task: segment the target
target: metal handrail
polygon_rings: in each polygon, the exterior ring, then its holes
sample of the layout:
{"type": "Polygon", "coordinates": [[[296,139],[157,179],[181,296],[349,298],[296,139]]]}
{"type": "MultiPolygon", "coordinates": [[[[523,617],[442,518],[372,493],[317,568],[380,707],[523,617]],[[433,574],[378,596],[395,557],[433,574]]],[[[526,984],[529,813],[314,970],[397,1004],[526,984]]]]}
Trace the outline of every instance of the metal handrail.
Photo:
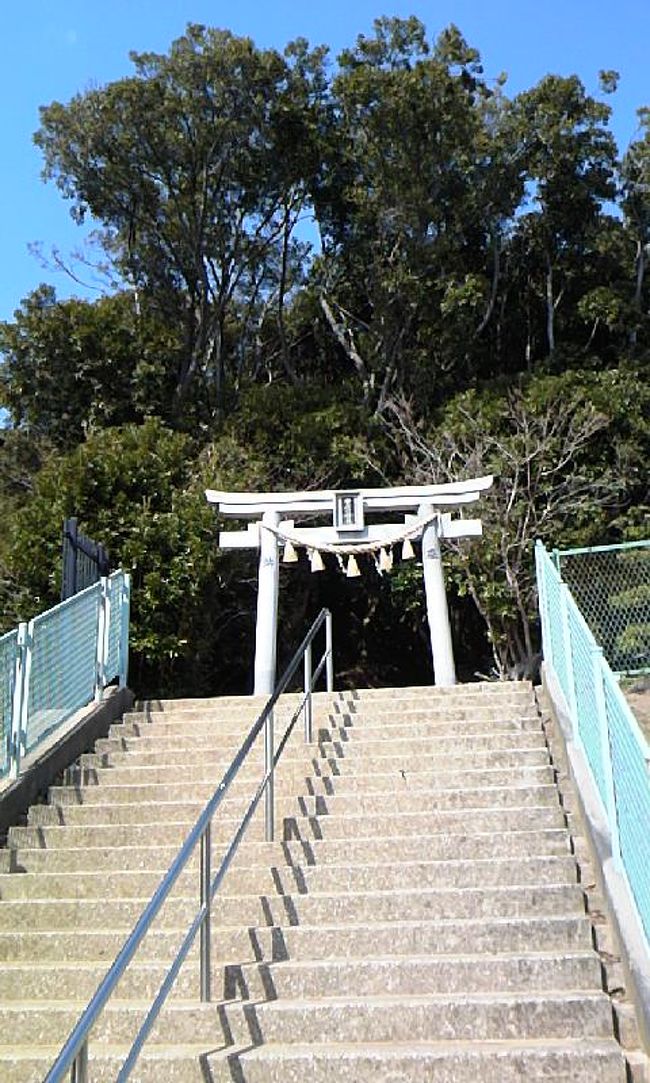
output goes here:
{"type": "Polygon", "coordinates": [[[200,995],[202,1002],[211,1000],[210,924],[212,901],[226,874],[262,795],[266,794],[265,836],[267,841],[274,841],[274,771],[301,711],[305,710],[305,740],[312,740],[312,692],[319,677],[326,666],[328,692],[333,690],[332,620],[329,610],[323,609],[313,623],[217,787],[104,978],[71,1033],[43,1083],[60,1083],[68,1070],[72,1083],[88,1083],[88,1036],[196,847],[201,841],[201,904],[165,977],[117,1077],[118,1083],[128,1080],[142,1047],[200,930],[200,995]],[[211,829],[212,819],[263,727],[265,731],[265,768],[264,775],[213,878],[211,871],[211,829]],[[304,694],[275,750],[273,735],[273,709],[304,658],[304,694]],[[311,656],[312,642],[324,622],[326,626],[325,650],[317,669],[312,671],[311,656]]]}

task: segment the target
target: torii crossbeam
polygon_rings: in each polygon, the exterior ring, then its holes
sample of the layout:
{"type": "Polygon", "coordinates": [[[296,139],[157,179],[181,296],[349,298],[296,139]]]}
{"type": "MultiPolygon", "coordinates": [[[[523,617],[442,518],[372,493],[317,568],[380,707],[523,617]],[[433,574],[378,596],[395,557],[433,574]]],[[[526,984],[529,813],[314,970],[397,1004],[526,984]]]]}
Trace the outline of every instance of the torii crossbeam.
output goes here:
{"type": "Polygon", "coordinates": [[[257,520],[244,531],[221,531],[218,544],[223,548],[251,548],[260,549],[256,634],[254,695],[271,694],[275,682],[280,545],[301,545],[309,550],[342,553],[373,551],[406,538],[421,539],[427,610],[436,685],[454,685],[456,681],[450,626],[440,551],[440,539],[476,536],[483,532],[480,519],[454,518],[448,509],[460,508],[477,500],[493,483],[492,475],[463,481],[434,485],[396,487],[384,489],[326,490],[300,492],[248,493],[205,490],[208,502],[217,506],[220,514],[226,518],[257,520]],[[405,513],[404,524],[394,523],[366,524],[366,517],[380,512],[405,513]],[[295,517],[323,516],[332,515],[332,526],[295,526],[295,517]]]}

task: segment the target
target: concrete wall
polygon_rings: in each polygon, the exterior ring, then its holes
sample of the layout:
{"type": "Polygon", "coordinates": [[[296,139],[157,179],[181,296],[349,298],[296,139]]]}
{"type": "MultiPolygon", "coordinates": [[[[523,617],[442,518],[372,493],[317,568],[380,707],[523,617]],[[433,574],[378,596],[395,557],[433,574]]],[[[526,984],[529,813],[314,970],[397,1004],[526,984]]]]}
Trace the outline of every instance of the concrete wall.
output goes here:
{"type": "Polygon", "coordinates": [[[110,725],[133,705],[133,693],[127,688],[120,689],[108,687],[105,691],[103,702],[86,707],[65,725],[49,737],[21,762],[21,776],[15,780],[5,782],[0,789],[0,839],[4,839],[9,827],[19,822],[30,806],[42,798],[61,772],[76,761],[81,754],[92,751],[96,740],[107,735],[110,725]]]}

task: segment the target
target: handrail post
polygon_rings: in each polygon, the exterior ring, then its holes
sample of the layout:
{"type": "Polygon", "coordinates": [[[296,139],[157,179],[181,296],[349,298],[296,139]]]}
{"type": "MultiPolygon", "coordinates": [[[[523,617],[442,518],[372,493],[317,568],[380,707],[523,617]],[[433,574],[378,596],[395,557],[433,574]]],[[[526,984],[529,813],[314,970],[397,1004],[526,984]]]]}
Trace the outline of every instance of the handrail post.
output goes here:
{"type": "Polygon", "coordinates": [[[326,650],[327,654],[326,669],[327,691],[332,693],[334,686],[333,646],[333,620],[331,611],[326,610],[326,650]]]}
{"type": "Polygon", "coordinates": [[[607,712],[603,680],[603,662],[604,652],[602,647],[595,644],[591,647],[594,689],[601,754],[601,762],[605,791],[605,804],[610,836],[612,855],[615,864],[619,865],[621,860],[620,843],[612,760],[607,712]]]}
{"type": "Polygon", "coordinates": [[[265,761],[265,776],[267,780],[265,795],[265,841],[270,842],[274,841],[274,728],[273,711],[270,711],[266,719],[264,733],[265,761]]]}
{"type": "Polygon", "coordinates": [[[77,1054],[72,1065],[70,1077],[71,1083],[88,1083],[89,1078],[88,1073],[88,1041],[86,1037],[77,1054]]]}
{"type": "Polygon", "coordinates": [[[211,825],[209,821],[201,837],[200,866],[200,886],[201,906],[207,909],[200,928],[200,998],[202,1002],[211,1002],[211,825]]]}
{"type": "Polygon", "coordinates": [[[307,646],[304,653],[304,683],[305,703],[304,708],[305,716],[304,720],[305,724],[305,740],[308,744],[312,742],[313,721],[312,708],[312,645],[311,641],[307,646]]]}

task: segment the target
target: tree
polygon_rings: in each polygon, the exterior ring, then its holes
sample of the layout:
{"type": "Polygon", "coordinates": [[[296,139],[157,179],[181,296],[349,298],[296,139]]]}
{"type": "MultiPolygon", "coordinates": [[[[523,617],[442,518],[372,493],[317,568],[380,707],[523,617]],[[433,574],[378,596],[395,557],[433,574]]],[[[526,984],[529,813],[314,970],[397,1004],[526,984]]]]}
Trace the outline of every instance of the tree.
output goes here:
{"type": "Polygon", "coordinates": [[[2,614],[3,628],[9,628],[58,602],[60,595],[60,551],[62,522],[67,515],[78,515],[81,530],[108,546],[112,561],[133,575],[133,598],[130,643],[135,688],[198,688],[212,678],[211,667],[215,640],[214,627],[227,604],[228,592],[217,602],[219,580],[215,573],[215,551],[212,519],[194,463],[194,447],[188,436],[172,432],[153,418],[143,423],[96,432],[71,453],[52,455],[33,480],[32,492],[7,520],[5,545],[6,569],[11,589],[2,614]]]}
{"type": "Polygon", "coordinates": [[[627,229],[634,242],[634,275],[633,302],[636,320],[630,336],[632,347],[637,345],[639,328],[648,328],[648,306],[646,276],[647,263],[650,252],[650,108],[638,109],[638,114],[642,135],[630,145],[622,161],[621,174],[623,198],[622,205],[627,229]]]}
{"type": "Polygon", "coordinates": [[[577,76],[563,77],[548,75],[537,86],[517,96],[512,105],[512,121],[521,143],[533,209],[519,216],[513,234],[513,248],[519,251],[517,263],[523,278],[526,309],[526,366],[530,368],[534,346],[534,311],[540,306],[544,314],[543,335],[537,334],[538,351],[544,342],[544,356],[551,360],[556,353],[558,313],[561,306],[570,310],[585,292],[585,269],[603,221],[603,204],[615,197],[616,145],[607,125],[611,111],[610,107],[588,95],[577,76]]]}
{"type": "Polygon", "coordinates": [[[472,348],[492,314],[497,280],[502,223],[514,213],[524,188],[520,167],[500,146],[500,97],[484,82],[478,52],[466,44],[456,27],[448,28],[431,47],[419,20],[377,19],[373,38],[359,37],[355,49],[343,52],[332,88],[332,121],[321,185],[314,196],[325,252],[317,268],[324,317],[360,382],[365,403],[380,413],[391,395],[407,390],[431,401],[473,374],[472,348]]]}
{"type": "Polygon", "coordinates": [[[44,436],[58,446],[70,449],[93,429],[139,420],[150,414],[169,414],[173,389],[169,380],[169,362],[180,349],[173,331],[158,324],[142,306],[137,312],[131,294],[123,292],[91,302],[74,299],[59,302],[52,287],[41,286],[24,299],[12,322],[0,324],[0,405],[8,411],[13,426],[22,428],[35,437],[44,436]]]}
{"type": "Polygon", "coordinates": [[[594,539],[606,521],[604,512],[614,509],[625,483],[601,457],[599,436],[607,427],[610,419],[593,405],[579,381],[570,377],[543,377],[506,391],[469,391],[455,398],[441,411],[434,424],[418,423],[407,401],[392,407],[392,430],[403,455],[403,469],[412,482],[444,482],[494,472],[495,485],[480,507],[484,535],[479,543],[454,543],[451,572],[461,595],[469,593],[485,624],[498,677],[533,676],[537,649],[535,627],[537,619],[533,561],[534,541],[539,538],[553,545],[594,539]]]}
{"type": "Polygon", "coordinates": [[[103,225],[103,244],[138,301],[142,293],[154,299],[168,325],[176,323],[183,329],[184,343],[173,374],[178,408],[191,392],[207,398],[211,409],[223,409],[230,364],[227,322],[236,317],[239,334],[253,336],[262,311],[274,292],[282,304],[287,293],[293,231],[305,199],[304,164],[312,151],[323,84],[323,50],[310,53],[302,40],[288,47],[284,57],[272,50],[258,50],[249,39],[192,24],[166,55],[132,53],[136,75],[74,97],[68,106],[55,102],[41,110],[41,127],[34,138],[45,156],[44,177],[54,179],[65,197],[72,201],[72,217],[81,222],[89,213],[103,225]]]}

